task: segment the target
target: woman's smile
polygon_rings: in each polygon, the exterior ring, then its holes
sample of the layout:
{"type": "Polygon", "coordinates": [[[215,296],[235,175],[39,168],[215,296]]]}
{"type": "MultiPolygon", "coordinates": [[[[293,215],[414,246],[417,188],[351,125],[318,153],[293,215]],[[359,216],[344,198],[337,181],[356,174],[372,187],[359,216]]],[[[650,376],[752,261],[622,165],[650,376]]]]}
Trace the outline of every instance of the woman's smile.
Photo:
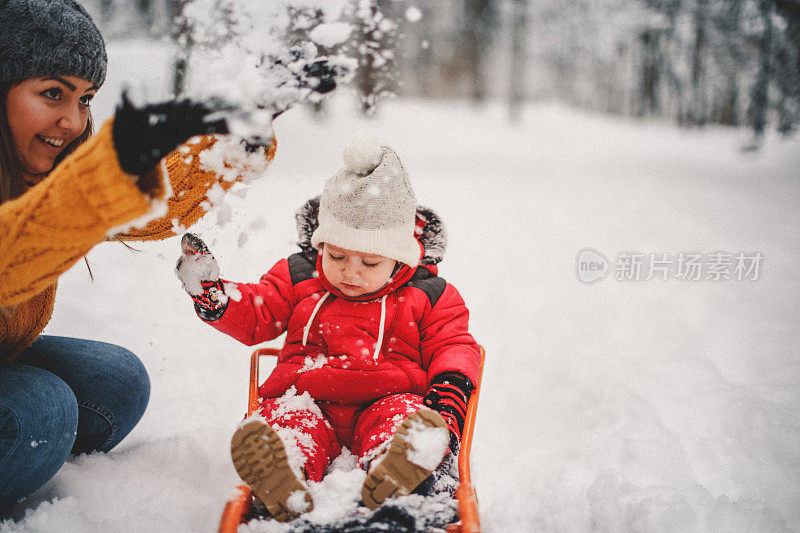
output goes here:
{"type": "Polygon", "coordinates": [[[46,137],[37,134],[36,138],[44,143],[49,146],[57,149],[61,148],[66,144],[71,142],[64,139],[60,139],[51,137],[46,137]]]}

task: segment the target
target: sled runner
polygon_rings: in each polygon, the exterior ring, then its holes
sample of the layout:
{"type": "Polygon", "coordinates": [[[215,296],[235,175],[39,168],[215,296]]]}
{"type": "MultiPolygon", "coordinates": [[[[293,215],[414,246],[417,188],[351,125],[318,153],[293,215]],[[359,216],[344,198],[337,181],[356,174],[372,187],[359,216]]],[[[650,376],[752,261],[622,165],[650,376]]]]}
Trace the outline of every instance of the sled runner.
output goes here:
{"type": "MultiPolygon", "coordinates": [[[[457,521],[447,525],[447,533],[480,533],[480,525],[476,494],[471,482],[470,461],[471,444],[476,417],[485,352],[481,346],[481,359],[479,380],[469,400],[464,425],[458,462],[459,484],[456,489],[456,498],[458,502],[458,514],[457,521]]],[[[247,522],[254,505],[254,499],[250,487],[244,484],[237,486],[235,494],[228,500],[223,510],[219,528],[219,533],[235,533],[241,523],[247,522]]],[[[261,356],[277,356],[280,350],[272,348],[261,348],[254,351],[251,357],[248,408],[247,415],[251,415],[259,408],[259,364],[261,356]]]]}

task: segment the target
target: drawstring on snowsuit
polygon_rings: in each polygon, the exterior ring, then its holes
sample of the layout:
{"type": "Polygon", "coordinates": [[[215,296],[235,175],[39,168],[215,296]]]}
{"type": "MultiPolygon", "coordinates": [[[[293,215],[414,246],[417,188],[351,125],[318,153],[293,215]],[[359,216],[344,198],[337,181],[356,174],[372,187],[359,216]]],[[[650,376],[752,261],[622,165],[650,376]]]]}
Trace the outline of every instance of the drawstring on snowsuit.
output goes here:
{"type": "Polygon", "coordinates": [[[381,297],[381,314],[379,326],[379,334],[375,349],[373,356],[374,361],[377,362],[379,353],[383,342],[386,311],[386,301],[388,294],[381,297]]]}
{"type": "MultiPolygon", "coordinates": [[[[381,298],[381,313],[379,325],[379,335],[375,346],[375,350],[373,354],[374,361],[377,362],[381,347],[383,342],[386,313],[386,301],[388,293],[381,298]]],[[[327,291],[318,301],[308,321],[303,330],[302,346],[306,346],[309,332],[314,319],[325,300],[331,295],[331,291],[327,291]]]]}
{"type": "Polygon", "coordinates": [[[307,344],[307,339],[310,328],[315,317],[324,302],[331,294],[328,290],[320,299],[313,310],[308,322],[304,328],[303,333],[302,345],[305,347],[307,344]]]}

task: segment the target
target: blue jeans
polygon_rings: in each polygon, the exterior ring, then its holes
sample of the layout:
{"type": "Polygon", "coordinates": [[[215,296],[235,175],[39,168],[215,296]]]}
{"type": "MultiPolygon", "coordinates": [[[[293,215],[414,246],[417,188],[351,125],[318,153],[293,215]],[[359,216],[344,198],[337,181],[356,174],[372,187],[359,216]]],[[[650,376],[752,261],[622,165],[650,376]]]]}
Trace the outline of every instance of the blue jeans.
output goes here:
{"type": "Polygon", "coordinates": [[[133,353],[116,345],[100,342],[64,337],[42,336],[10,363],[0,363],[0,509],[7,507],[37,490],[56,474],[70,454],[110,450],[126,436],[141,418],[149,400],[150,382],[144,366],[133,353]]]}

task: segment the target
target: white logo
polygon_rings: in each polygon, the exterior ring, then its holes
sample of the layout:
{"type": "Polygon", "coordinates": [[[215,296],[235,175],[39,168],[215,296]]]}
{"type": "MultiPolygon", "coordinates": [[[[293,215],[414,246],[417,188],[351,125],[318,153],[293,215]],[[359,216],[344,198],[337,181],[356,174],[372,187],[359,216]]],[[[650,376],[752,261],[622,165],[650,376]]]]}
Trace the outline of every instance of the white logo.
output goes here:
{"type": "Polygon", "coordinates": [[[584,283],[592,283],[605,278],[609,269],[609,264],[606,258],[600,253],[594,250],[586,248],[580,251],[577,258],[576,268],[579,280],[584,283]]]}

